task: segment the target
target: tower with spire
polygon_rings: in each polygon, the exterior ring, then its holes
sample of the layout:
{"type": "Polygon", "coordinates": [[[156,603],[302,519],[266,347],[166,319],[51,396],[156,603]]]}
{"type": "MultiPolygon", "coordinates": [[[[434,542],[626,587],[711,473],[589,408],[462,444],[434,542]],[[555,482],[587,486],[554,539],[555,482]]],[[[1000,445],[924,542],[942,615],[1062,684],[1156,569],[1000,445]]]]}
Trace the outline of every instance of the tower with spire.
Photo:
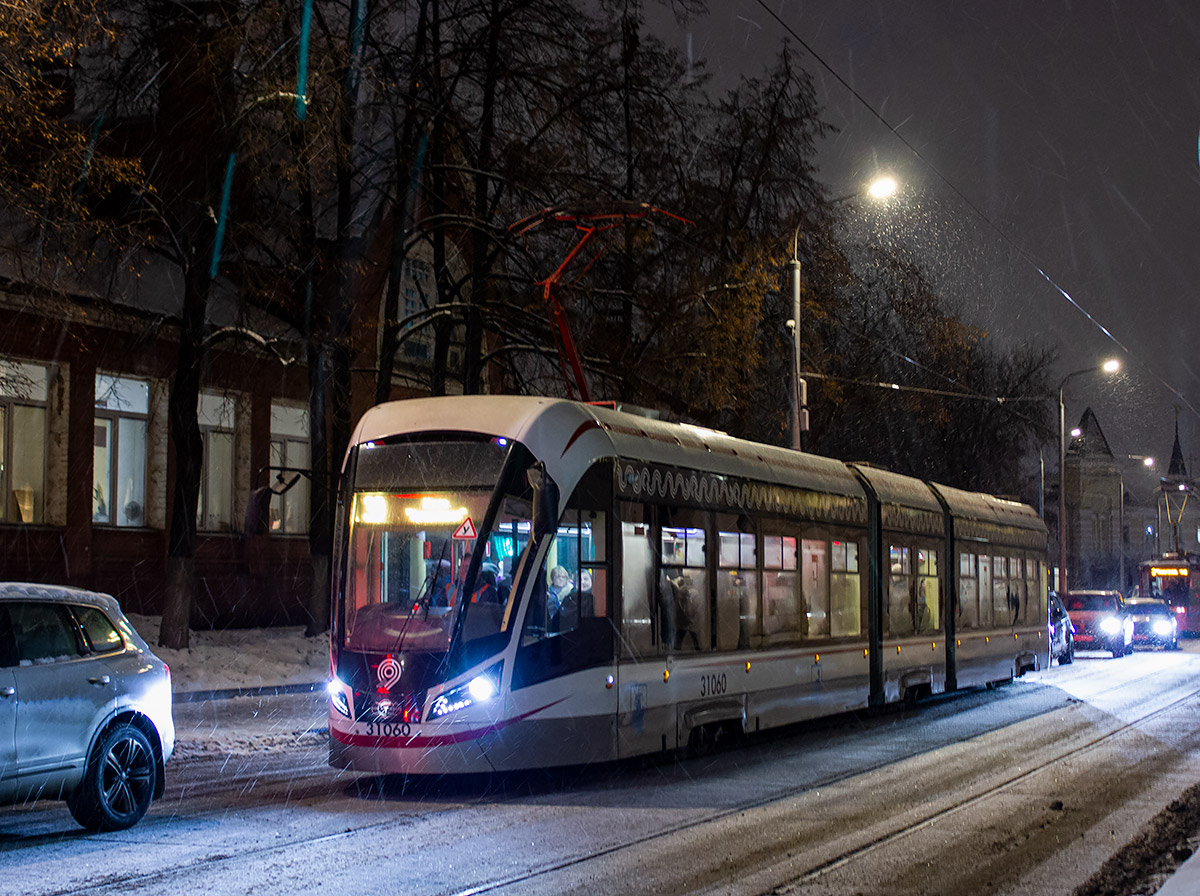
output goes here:
{"type": "Polygon", "coordinates": [[[1064,529],[1067,535],[1067,579],[1072,588],[1120,588],[1121,512],[1123,491],[1121,470],[1094,412],[1089,406],[1084,412],[1066,450],[1064,473],[1066,517],[1064,529]]]}
{"type": "Polygon", "coordinates": [[[1167,473],[1161,480],[1160,492],[1161,496],[1160,506],[1162,517],[1159,524],[1161,552],[1181,555],[1198,547],[1196,543],[1200,533],[1196,528],[1197,508],[1192,501],[1193,482],[1189,478],[1180,443],[1178,418],[1176,419],[1174,441],[1171,458],[1167,473]],[[1185,520],[1191,521],[1190,534],[1185,520]]]}

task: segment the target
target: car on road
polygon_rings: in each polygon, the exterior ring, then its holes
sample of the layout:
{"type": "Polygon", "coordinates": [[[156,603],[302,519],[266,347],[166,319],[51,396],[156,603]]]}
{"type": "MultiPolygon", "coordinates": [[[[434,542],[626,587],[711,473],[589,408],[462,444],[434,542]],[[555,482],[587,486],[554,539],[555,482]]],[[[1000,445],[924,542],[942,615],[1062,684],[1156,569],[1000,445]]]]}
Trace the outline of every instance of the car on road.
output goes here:
{"type": "Polygon", "coordinates": [[[1148,646],[1174,650],[1179,648],[1178,622],[1172,608],[1164,601],[1152,598],[1130,598],[1127,603],[1134,625],[1132,642],[1134,646],[1148,646]]]}
{"type": "Polygon", "coordinates": [[[170,671],[136,632],[112,596],[68,587],[0,582],[0,805],[43,799],[63,799],[77,822],[91,830],[121,830],[136,824],[163,790],[165,765],[173,751],[175,738],[170,671]]]}
{"type": "Polygon", "coordinates": [[[1132,644],[1134,624],[1125,599],[1118,590],[1071,590],[1062,595],[1062,602],[1074,627],[1074,643],[1077,650],[1110,650],[1114,658],[1124,656],[1132,652],[1132,644]]]}
{"type": "Polygon", "coordinates": [[[1075,647],[1075,629],[1068,613],[1057,593],[1049,592],[1048,613],[1049,655],[1050,661],[1057,660],[1060,665],[1073,663],[1075,647]]]}

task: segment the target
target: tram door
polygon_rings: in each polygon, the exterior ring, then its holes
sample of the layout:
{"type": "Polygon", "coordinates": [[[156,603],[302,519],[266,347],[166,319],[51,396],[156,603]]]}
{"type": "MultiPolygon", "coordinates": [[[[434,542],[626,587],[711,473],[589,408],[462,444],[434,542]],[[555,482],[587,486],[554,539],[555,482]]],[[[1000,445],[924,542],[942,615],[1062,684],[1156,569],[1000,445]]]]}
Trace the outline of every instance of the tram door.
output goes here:
{"type": "Polygon", "coordinates": [[[672,634],[669,593],[671,586],[665,571],[657,572],[658,537],[653,524],[654,508],[640,503],[621,502],[619,506],[621,549],[619,596],[620,630],[617,721],[617,749],[619,757],[675,748],[674,688],[668,673],[669,658],[664,655],[672,634]]]}
{"type": "Polygon", "coordinates": [[[614,626],[614,602],[610,548],[613,473],[611,463],[598,462],[584,474],[571,495],[533,581],[513,674],[513,713],[537,712],[544,741],[537,747],[547,755],[576,764],[613,759],[615,754],[616,678],[617,631],[614,626]]]}

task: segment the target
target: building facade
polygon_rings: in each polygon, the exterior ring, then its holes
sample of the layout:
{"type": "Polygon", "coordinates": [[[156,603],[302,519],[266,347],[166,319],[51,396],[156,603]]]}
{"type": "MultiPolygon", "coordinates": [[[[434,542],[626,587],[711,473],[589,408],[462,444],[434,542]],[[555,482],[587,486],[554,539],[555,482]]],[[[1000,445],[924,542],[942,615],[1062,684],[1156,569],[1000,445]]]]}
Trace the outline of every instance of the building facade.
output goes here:
{"type": "Polygon", "coordinates": [[[1200,551],[1200,507],[1188,500],[1191,488],[1176,428],[1175,441],[1165,476],[1160,469],[1146,469],[1141,456],[1117,456],[1113,452],[1092,409],[1086,409],[1066,449],[1063,481],[1065,489],[1068,585],[1072,588],[1118,589],[1130,595],[1138,583],[1138,564],[1168,551],[1200,551]]]}

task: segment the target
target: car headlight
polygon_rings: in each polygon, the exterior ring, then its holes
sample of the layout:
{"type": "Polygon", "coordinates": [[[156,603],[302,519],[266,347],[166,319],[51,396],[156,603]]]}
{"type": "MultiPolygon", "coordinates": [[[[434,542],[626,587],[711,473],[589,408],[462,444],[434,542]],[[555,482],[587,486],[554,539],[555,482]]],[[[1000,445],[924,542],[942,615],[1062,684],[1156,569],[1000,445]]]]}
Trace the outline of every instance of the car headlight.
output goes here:
{"type": "Polygon", "coordinates": [[[1160,619],[1153,622],[1153,631],[1155,635],[1166,637],[1171,635],[1175,627],[1174,620],[1160,619]]]}
{"type": "Polygon", "coordinates": [[[1110,616],[1101,621],[1100,626],[1101,630],[1107,634],[1112,635],[1118,634],[1122,628],[1121,620],[1119,618],[1110,616]]]}
{"type": "Polygon", "coordinates": [[[331,704],[335,709],[349,719],[351,716],[346,693],[347,689],[347,685],[335,676],[327,683],[326,688],[331,704]]]}
{"type": "Polygon", "coordinates": [[[498,693],[502,668],[502,664],[497,664],[463,684],[442,693],[433,700],[428,712],[428,718],[433,719],[440,718],[469,706],[488,702],[498,693]]]}

